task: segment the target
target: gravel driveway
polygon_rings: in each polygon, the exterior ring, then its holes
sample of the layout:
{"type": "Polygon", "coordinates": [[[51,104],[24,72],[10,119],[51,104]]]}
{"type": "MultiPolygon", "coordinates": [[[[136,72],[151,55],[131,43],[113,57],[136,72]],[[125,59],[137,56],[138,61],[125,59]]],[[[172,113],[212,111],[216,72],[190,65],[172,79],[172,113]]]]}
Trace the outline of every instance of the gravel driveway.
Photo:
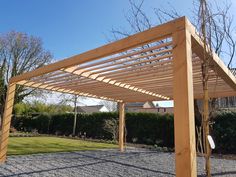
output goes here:
{"type": "MultiPolygon", "coordinates": [[[[56,153],[32,155],[16,156],[10,156],[5,164],[0,165],[0,176],[6,176],[11,177],[16,176],[27,177],[31,176],[36,177],[63,177],[67,176],[72,177],[104,177],[108,176],[112,177],[121,176],[129,177],[134,176],[140,176],[144,177],[151,176],[169,177],[175,176],[174,167],[174,153],[166,153],[140,149],[129,148],[125,153],[121,153],[117,150],[82,151],[76,152],[56,153]]],[[[212,158],[212,172],[213,176],[236,176],[236,160],[225,160],[212,158]]],[[[204,172],[199,168],[203,166],[203,159],[198,157],[198,172],[199,176],[203,176],[204,172]]]]}

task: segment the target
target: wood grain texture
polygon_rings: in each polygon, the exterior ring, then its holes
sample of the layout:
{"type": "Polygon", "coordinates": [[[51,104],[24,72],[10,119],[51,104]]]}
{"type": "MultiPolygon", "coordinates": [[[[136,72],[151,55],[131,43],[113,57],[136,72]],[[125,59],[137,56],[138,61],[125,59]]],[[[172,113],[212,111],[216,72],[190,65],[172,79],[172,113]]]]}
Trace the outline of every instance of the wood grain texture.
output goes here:
{"type": "Polygon", "coordinates": [[[122,153],[124,150],[124,132],[125,116],[125,104],[124,102],[120,102],[119,105],[119,148],[122,153]]]}
{"type": "Polygon", "coordinates": [[[195,135],[194,109],[193,98],[194,100],[193,91],[193,86],[192,63],[191,38],[191,34],[186,30],[180,30],[176,29],[178,30],[173,34],[173,44],[174,50],[173,54],[174,56],[173,60],[174,68],[173,74],[174,76],[173,85],[174,111],[175,143],[176,177],[197,177],[196,162],[195,135]]]}
{"type": "Polygon", "coordinates": [[[6,158],[7,149],[10,126],[12,115],[14,100],[16,85],[14,84],[10,84],[8,87],[7,95],[5,105],[3,118],[2,125],[1,133],[0,144],[0,163],[1,163],[5,162],[6,158]]]}

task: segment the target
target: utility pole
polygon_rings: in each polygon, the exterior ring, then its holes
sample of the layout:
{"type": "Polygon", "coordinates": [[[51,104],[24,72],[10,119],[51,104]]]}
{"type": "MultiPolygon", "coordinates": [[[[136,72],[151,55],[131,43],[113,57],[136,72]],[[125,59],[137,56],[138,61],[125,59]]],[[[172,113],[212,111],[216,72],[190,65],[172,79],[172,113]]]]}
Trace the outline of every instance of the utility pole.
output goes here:
{"type": "Polygon", "coordinates": [[[206,26],[206,19],[207,7],[206,0],[200,0],[200,5],[201,25],[201,30],[203,38],[204,46],[204,54],[202,66],[203,87],[203,94],[204,92],[203,101],[203,114],[202,118],[203,136],[204,151],[205,163],[205,169],[207,176],[207,177],[211,177],[210,161],[211,151],[211,150],[207,136],[210,134],[209,125],[210,122],[209,117],[209,101],[208,88],[209,68],[209,59],[207,55],[207,45],[206,26]]]}

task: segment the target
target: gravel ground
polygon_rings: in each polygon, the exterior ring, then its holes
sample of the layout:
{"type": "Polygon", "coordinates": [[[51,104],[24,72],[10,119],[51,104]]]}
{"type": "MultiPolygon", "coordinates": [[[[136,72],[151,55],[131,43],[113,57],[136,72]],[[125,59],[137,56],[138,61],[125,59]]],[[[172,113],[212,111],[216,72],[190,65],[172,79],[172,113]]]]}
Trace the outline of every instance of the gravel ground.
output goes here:
{"type": "MultiPolygon", "coordinates": [[[[27,177],[31,176],[36,177],[67,177],[65,176],[74,177],[111,177],[122,176],[129,177],[136,176],[145,177],[149,176],[162,177],[175,176],[174,167],[174,153],[166,153],[134,148],[129,148],[125,153],[121,153],[117,150],[82,151],[77,152],[57,153],[44,154],[15,156],[10,156],[5,164],[0,165],[0,176],[6,176],[10,177],[15,176],[27,177]]],[[[212,172],[213,176],[236,176],[236,160],[229,160],[212,158],[212,172]]],[[[203,159],[198,157],[198,175],[203,176],[204,172],[199,168],[203,166],[203,159]]]]}

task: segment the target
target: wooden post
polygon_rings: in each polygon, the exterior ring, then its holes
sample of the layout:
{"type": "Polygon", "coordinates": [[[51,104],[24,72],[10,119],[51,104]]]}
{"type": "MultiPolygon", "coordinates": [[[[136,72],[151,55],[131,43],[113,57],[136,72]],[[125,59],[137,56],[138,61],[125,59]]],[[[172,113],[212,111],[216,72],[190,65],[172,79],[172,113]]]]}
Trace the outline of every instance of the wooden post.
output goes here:
{"type": "Polygon", "coordinates": [[[16,85],[15,83],[8,85],[8,89],[5,104],[2,127],[1,131],[0,146],[0,163],[1,163],[5,162],[6,158],[6,157],[8,142],[9,133],[11,121],[13,107],[14,101],[15,91],[16,85]]]}
{"type": "Polygon", "coordinates": [[[124,150],[124,129],[125,113],[125,104],[122,102],[120,102],[119,105],[119,148],[122,153],[124,150]]]}
{"type": "Polygon", "coordinates": [[[74,95],[74,117],[73,130],[72,136],[75,136],[76,131],[77,117],[77,97],[78,99],[77,95],[74,95]]]}
{"type": "Polygon", "coordinates": [[[175,151],[176,177],[197,177],[196,164],[196,156],[195,133],[194,106],[193,90],[192,61],[191,40],[191,36],[190,32],[185,29],[180,29],[176,28],[176,31],[173,35],[173,72],[174,76],[173,83],[174,112],[175,146],[175,151]]]}

